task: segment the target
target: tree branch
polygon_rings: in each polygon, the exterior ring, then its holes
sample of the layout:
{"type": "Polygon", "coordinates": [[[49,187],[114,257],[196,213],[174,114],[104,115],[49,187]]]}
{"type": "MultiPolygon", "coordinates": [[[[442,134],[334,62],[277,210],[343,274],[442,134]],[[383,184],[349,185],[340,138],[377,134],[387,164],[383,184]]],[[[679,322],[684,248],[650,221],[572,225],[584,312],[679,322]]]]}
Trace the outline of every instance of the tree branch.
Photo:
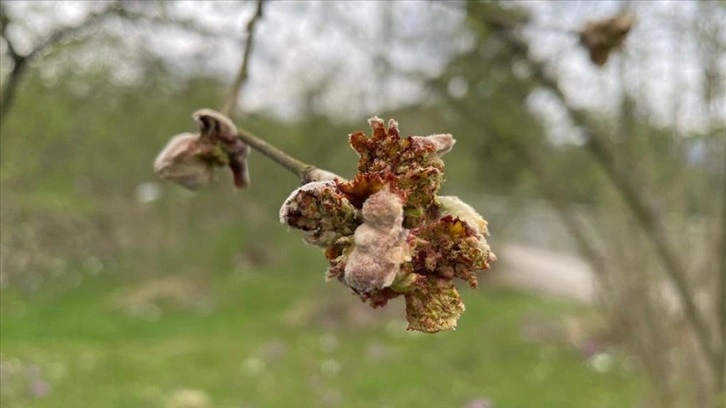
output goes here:
{"type": "Polygon", "coordinates": [[[314,172],[317,168],[315,166],[307,164],[293,157],[281,150],[263,140],[249,131],[242,129],[238,129],[238,137],[251,147],[274,161],[300,178],[303,183],[311,181],[315,181],[317,177],[313,176],[314,172]]]}
{"type": "Polygon", "coordinates": [[[248,67],[251,53],[254,45],[255,29],[257,23],[263,15],[263,5],[265,0],[258,0],[256,10],[248,22],[246,28],[247,36],[241,64],[236,78],[231,88],[230,95],[225,105],[221,111],[225,115],[229,116],[235,108],[237,104],[241,90],[245,83],[248,77],[248,67]]]}
{"type": "Polygon", "coordinates": [[[117,2],[113,2],[111,5],[99,11],[90,13],[84,20],[75,25],[62,27],[53,32],[53,33],[34,47],[25,55],[18,54],[14,45],[6,35],[6,27],[13,22],[8,15],[4,7],[0,9],[2,16],[2,37],[7,43],[9,56],[13,63],[6,85],[3,88],[2,96],[0,100],[0,116],[5,117],[13,103],[16,93],[17,88],[26,70],[27,64],[30,61],[43,51],[66,38],[86,29],[102,21],[107,17],[113,14],[121,12],[122,8],[117,2]]]}
{"type": "MultiPolygon", "coordinates": [[[[335,175],[319,169],[312,165],[302,162],[246,130],[238,128],[238,137],[248,145],[296,175],[303,183],[336,177],[335,175]]],[[[246,25],[247,36],[243,56],[237,76],[231,88],[229,97],[221,113],[228,117],[237,105],[241,91],[248,77],[248,69],[250,58],[254,43],[256,25],[263,15],[263,6],[266,0],[258,0],[256,4],[256,10],[246,25]]]]}
{"type": "MultiPolygon", "coordinates": [[[[723,166],[722,176],[721,223],[720,262],[719,269],[717,273],[720,290],[719,299],[717,303],[720,308],[720,340],[721,342],[720,353],[716,362],[718,366],[716,373],[716,387],[722,394],[726,392],[726,166],[723,166]]],[[[726,401],[726,395],[719,396],[726,401]]]]}
{"type": "Polygon", "coordinates": [[[557,80],[548,75],[542,62],[534,60],[529,56],[527,43],[513,30],[517,27],[504,25],[499,21],[487,22],[518,55],[527,60],[532,68],[535,78],[540,84],[554,93],[566,109],[575,124],[589,131],[586,148],[605,171],[612,183],[634,215],[639,224],[653,244],[663,264],[668,277],[674,285],[687,320],[693,327],[697,340],[710,364],[716,361],[717,351],[713,346],[707,322],[699,311],[693,299],[693,291],[687,279],[687,270],[669,241],[665,224],[656,206],[644,192],[643,187],[635,182],[638,172],[636,168],[626,168],[622,162],[616,160],[616,156],[606,144],[600,134],[588,123],[584,112],[571,106],[557,80]]]}
{"type": "MultiPolygon", "coordinates": [[[[605,277],[607,263],[597,250],[595,246],[587,236],[581,223],[573,216],[574,212],[570,205],[570,201],[565,190],[561,188],[557,177],[545,163],[539,151],[515,135],[502,135],[502,139],[514,153],[522,159],[534,176],[547,200],[558,213],[566,229],[575,241],[581,254],[588,260],[597,276],[601,278],[605,277]]],[[[481,120],[479,115],[463,103],[451,98],[445,98],[451,104],[462,114],[486,129],[490,125],[481,120]]],[[[438,91],[441,96],[445,97],[446,93],[438,91]]],[[[496,132],[493,128],[489,130],[496,132]]]]}

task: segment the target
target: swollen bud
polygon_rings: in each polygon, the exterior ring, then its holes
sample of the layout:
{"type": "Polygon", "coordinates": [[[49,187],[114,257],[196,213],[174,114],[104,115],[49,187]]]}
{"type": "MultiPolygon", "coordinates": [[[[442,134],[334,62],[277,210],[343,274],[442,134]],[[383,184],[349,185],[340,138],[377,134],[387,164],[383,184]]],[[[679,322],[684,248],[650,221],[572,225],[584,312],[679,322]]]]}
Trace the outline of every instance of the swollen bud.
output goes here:
{"type": "Polygon", "coordinates": [[[229,167],[233,175],[234,183],[237,188],[242,188],[249,185],[249,175],[247,163],[247,158],[250,153],[251,148],[239,139],[237,128],[230,118],[218,112],[211,109],[200,109],[193,114],[193,118],[198,122],[200,130],[200,138],[209,143],[216,146],[221,146],[227,156],[225,164],[229,167]]]}
{"type": "Polygon", "coordinates": [[[196,190],[211,180],[214,167],[229,167],[233,175],[235,185],[239,188],[247,186],[249,182],[249,178],[247,166],[247,158],[250,152],[250,148],[238,138],[236,126],[228,117],[210,109],[203,109],[194,113],[193,117],[199,124],[199,132],[195,134],[186,133],[175,136],[171,140],[157,157],[154,164],[154,170],[161,178],[176,182],[189,189],[196,190]]]}
{"type": "Polygon", "coordinates": [[[289,226],[306,232],[305,241],[310,244],[326,247],[332,245],[342,237],[353,234],[358,223],[359,212],[337,188],[335,181],[315,181],[304,185],[293,191],[283,204],[280,210],[280,222],[289,226]]]}
{"type": "Polygon", "coordinates": [[[175,182],[191,190],[197,190],[202,186],[211,180],[213,172],[213,165],[204,160],[200,156],[200,143],[198,134],[184,133],[173,137],[159,154],[155,160],[154,165],[154,170],[161,178],[175,182]]]}

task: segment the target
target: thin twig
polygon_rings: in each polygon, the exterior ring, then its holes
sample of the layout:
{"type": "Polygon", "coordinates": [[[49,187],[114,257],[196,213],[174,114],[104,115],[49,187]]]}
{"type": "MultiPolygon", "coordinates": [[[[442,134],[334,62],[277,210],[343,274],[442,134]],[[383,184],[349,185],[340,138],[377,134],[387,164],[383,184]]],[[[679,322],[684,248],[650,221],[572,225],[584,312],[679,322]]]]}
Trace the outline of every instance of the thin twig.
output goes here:
{"type": "Polygon", "coordinates": [[[243,129],[238,129],[238,135],[240,139],[251,147],[274,161],[300,178],[304,182],[309,181],[310,174],[316,167],[305,163],[293,157],[274,146],[266,142],[259,137],[248,131],[243,129]]]}
{"type": "Polygon", "coordinates": [[[258,0],[256,10],[248,22],[246,28],[247,36],[241,64],[236,78],[231,88],[230,96],[221,111],[225,115],[229,116],[233,111],[237,105],[241,90],[245,83],[248,77],[248,67],[251,53],[254,45],[255,29],[257,23],[263,14],[263,5],[266,0],[258,0]]]}
{"type": "Polygon", "coordinates": [[[6,10],[2,10],[3,22],[3,30],[2,35],[8,45],[8,50],[13,63],[7,83],[3,90],[2,100],[0,103],[0,116],[6,116],[8,111],[14,100],[15,92],[24,73],[28,62],[34,58],[43,51],[66,38],[73,35],[98,23],[110,15],[121,10],[116,3],[100,11],[91,13],[82,21],[76,25],[59,28],[43,41],[34,47],[31,51],[24,55],[18,54],[13,44],[5,34],[6,26],[12,22],[7,15],[6,10]]]}
{"type": "MultiPolygon", "coordinates": [[[[304,183],[316,180],[321,174],[315,166],[302,162],[250,132],[243,129],[238,129],[238,137],[249,146],[280,165],[294,174],[304,183]]],[[[243,56],[237,76],[231,87],[229,98],[221,111],[224,115],[229,116],[234,110],[239,100],[241,91],[248,77],[248,68],[255,38],[255,28],[258,22],[263,17],[263,6],[266,0],[258,0],[256,10],[246,25],[246,32],[247,36],[243,56]]]]}
{"type": "MultiPolygon", "coordinates": [[[[720,289],[720,294],[718,303],[720,303],[720,353],[716,362],[718,366],[716,373],[716,386],[718,391],[722,394],[720,397],[726,401],[726,166],[724,166],[722,177],[722,204],[721,224],[720,261],[719,270],[717,273],[720,289]]],[[[726,150],[726,145],[723,149],[726,150]]]]}

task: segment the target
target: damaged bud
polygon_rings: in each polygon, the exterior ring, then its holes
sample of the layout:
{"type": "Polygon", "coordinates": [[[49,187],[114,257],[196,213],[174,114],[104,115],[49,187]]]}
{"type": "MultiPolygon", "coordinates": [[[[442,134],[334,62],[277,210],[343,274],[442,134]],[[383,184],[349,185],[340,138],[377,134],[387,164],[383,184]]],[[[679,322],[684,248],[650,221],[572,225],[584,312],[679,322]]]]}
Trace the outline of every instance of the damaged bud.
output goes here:
{"type": "Polygon", "coordinates": [[[195,134],[186,133],[173,137],[157,157],[154,164],[154,170],[160,177],[177,183],[192,190],[197,190],[202,186],[210,181],[215,167],[228,167],[233,174],[235,186],[241,188],[249,185],[249,177],[247,165],[247,158],[251,149],[237,137],[237,128],[229,118],[211,109],[201,109],[193,114],[193,118],[199,123],[199,132],[195,134]]]}
{"type": "Polygon", "coordinates": [[[396,120],[385,121],[375,117],[369,120],[372,131],[370,137],[361,131],[349,135],[349,143],[359,155],[358,170],[354,178],[348,181],[327,173],[315,177],[325,181],[310,182],[294,191],[281,207],[280,218],[282,223],[305,232],[305,242],[322,247],[329,264],[325,278],[343,283],[372,307],[384,307],[390,299],[405,296],[408,329],[430,333],[454,329],[465,308],[453,280],[460,278],[474,288],[478,285],[477,274],[491,265],[496,259],[487,242],[487,223],[473,208],[456,197],[436,195],[443,180],[444,164],[440,157],[451,150],[456,140],[449,134],[401,137],[396,120]]]}
{"type": "Polygon", "coordinates": [[[325,247],[333,244],[343,236],[352,235],[359,223],[360,211],[353,207],[344,195],[338,191],[334,181],[317,181],[306,184],[292,192],[290,196],[286,199],[280,211],[280,222],[291,227],[302,230],[306,233],[305,240],[308,243],[325,247]]]}

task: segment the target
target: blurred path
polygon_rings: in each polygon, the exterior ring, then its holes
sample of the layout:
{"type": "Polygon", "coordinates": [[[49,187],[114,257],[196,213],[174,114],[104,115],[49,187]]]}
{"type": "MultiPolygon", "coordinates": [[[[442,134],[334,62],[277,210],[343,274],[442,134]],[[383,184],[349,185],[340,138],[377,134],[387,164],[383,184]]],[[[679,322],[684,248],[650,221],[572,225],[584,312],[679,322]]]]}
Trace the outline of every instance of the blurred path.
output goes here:
{"type": "Polygon", "coordinates": [[[517,244],[509,244],[496,251],[501,272],[494,277],[497,281],[533,292],[546,295],[592,303],[595,299],[594,286],[595,282],[592,271],[588,264],[578,256],[517,244]]]}

